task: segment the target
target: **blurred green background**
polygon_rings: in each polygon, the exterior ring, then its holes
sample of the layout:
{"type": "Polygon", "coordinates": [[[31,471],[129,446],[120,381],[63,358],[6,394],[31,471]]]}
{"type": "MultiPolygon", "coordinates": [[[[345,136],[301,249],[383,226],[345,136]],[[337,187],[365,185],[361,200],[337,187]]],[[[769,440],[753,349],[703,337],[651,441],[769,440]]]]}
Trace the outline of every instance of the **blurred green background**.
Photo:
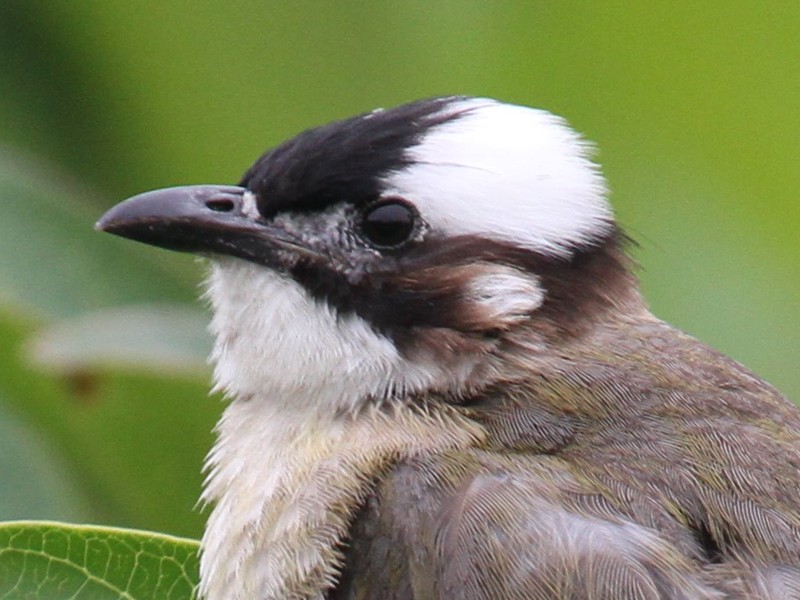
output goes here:
{"type": "Polygon", "coordinates": [[[233,182],[262,151],[308,126],[421,97],[452,93],[490,96],[556,111],[597,144],[620,221],[637,240],[644,288],[655,313],[743,362],[795,400],[800,391],[800,2],[736,0],[697,2],[449,1],[306,1],[4,0],[0,5],[0,425],[0,518],[67,519],[155,529],[197,537],[205,517],[194,505],[200,489],[200,470],[222,402],[207,393],[210,372],[202,359],[210,344],[202,328],[208,317],[194,299],[203,269],[191,257],[169,254],[92,232],[92,224],[105,208],[134,193],[166,185],[233,182]]]}

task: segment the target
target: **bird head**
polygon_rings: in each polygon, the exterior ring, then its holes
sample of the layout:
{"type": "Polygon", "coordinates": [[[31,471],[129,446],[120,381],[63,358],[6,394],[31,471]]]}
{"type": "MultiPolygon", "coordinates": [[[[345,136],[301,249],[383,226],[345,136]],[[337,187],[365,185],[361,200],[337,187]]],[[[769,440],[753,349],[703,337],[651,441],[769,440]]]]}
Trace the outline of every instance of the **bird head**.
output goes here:
{"type": "Polygon", "coordinates": [[[111,209],[97,224],[101,230],[165,248],[202,254],[212,259],[206,292],[212,306],[216,384],[237,399],[267,393],[329,413],[350,413],[372,403],[433,393],[458,402],[503,372],[503,354],[519,343],[544,354],[581,334],[637,297],[601,174],[591,159],[591,147],[560,119],[544,111],[479,98],[447,97],[420,101],[387,110],[379,110],[309,130],[265,153],[245,174],[238,186],[209,185],[169,188],[135,196],[111,209]]]}

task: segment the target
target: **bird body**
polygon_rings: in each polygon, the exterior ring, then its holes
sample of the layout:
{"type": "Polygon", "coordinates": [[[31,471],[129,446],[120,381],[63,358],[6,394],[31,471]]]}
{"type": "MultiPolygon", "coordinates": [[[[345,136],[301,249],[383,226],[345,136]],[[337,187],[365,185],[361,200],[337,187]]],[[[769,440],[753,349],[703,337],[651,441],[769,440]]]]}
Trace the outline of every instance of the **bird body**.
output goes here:
{"type": "Polygon", "coordinates": [[[739,364],[653,317],[645,307],[598,170],[588,158],[589,147],[559,119],[541,111],[486,100],[455,97],[422,101],[309,130],[262,156],[237,185],[175,188],[137,196],[113,208],[98,224],[107,231],[163,247],[211,255],[207,295],[213,311],[215,382],[231,399],[219,423],[202,500],[214,505],[203,541],[200,593],[208,600],[292,598],[369,599],[497,598],[564,599],[800,599],[800,410],[739,364]]]}

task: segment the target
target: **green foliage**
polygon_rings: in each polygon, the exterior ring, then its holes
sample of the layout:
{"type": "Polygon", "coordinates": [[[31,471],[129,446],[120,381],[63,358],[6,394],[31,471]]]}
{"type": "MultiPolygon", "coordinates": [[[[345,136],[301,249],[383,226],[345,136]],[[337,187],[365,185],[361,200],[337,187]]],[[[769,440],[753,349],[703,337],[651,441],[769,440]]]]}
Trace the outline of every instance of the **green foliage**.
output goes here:
{"type": "Polygon", "coordinates": [[[48,522],[13,522],[0,524],[0,600],[19,600],[37,598],[52,600],[184,600],[195,598],[198,578],[198,545],[196,541],[153,533],[101,527],[71,526],[48,522]]]}
{"type": "Polygon", "coordinates": [[[56,170],[35,165],[16,156],[7,149],[0,152],[0,199],[3,211],[0,228],[0,306],[41,317],[67,317],[103,306],[160,300],[167,302],[191,302],[194,298],[194,285],[187,273],[172,262],[162,260],[152,248],[134,247],[106,235],[100,235],[91,228],[100,213],[84,197],[89,195],[56,170]]]}
{"type": "Polygon", "coordinates": [[[0,461],[4,500],[2,518],[71,518],[155,529],[196,536],[201,532],[203,515],[194,509],[200,489],[202,459],[212,441],[210,433],[220,409],[219,399],[208,397],[209,370],[203,361],[211,342],[203,328],[207,318],[196,305],[192,274],[174,263],[154,260],[146,247],[138,248],[92,231],[97,212],[72,187],[54,172],[27,164],[0,154],[0,196],[6,213],[0,223],[0,322],[0,408],[9,414],[3,444],[22,438],[0,461]],[[125,304],[158,299],[162,304],[125,304]]]}
{"type": "MultiPolygon", "coordinates": [[[[208,398],[206,379],[176,376],[162,377],[123,370],[88,369],[49,375],[30,365],[19,350],[32,331],[0,318],[0,365],[0,396],[47,440],[51,449],[84,489],[93,511],[84,516],[88,519],[197,536],[201,530],[203,515],[193,509],[200,491],[200,465],[212,439],[210,433],[219,411],[219,398],[208,398]]],[[[30,474],[16,470],[3,473],[4,488],[17,489],[30,474]]],[[[52,516],[35,508],[42,503],[35,497],[30,499],[27,514],[5,515],[9,518],[52,516]]],[[[24,459],[25,447],[18,447],[14,453],[24,459]]],[[[46,493],[57,494],[53,488],[46,493]]]]}
{"type": "Polygon", "coordinates": [[[4,1],[0,7],[0,273],[0,519],[67,519],[161,530],[197,537],[204,517],[193,508],[200,489],[202,463],[222,403],[207,392],[211,375],[203,360],[210,343],[202,327],[207,318],[195,298],[201,274],[195,260],[96,233],[91,226],[105,208],[133,193],[170,184],[234,182],[259,152],[310,125],[418,97],[452,93],[487,95],[557,111],[597,143],[621,222],[641,244],[635,251],[654,312],[747,364],[796,400],[800,398],[800,235],[797,101],[800,73],[795,64],[800,4],[747,2],[596,3],[444,1],[440,2],[264,2],[260,0],[52,2],[4,1]]]}

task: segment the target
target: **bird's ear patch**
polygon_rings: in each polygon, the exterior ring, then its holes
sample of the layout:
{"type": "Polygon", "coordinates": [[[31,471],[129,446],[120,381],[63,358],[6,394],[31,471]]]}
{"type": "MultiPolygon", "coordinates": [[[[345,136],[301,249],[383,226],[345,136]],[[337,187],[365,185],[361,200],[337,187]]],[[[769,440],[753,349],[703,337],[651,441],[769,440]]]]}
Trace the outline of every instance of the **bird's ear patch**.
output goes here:
{"type": "Polygon", "coordinates": [[[405,313],[407,321],[412,323],[411,331],[449,329],[462,334],[475,335],[500,332],[527,318],[542,305],[545,299],[545,291],[537,275],[527,269],[491,260],[477,260],[463,264],[449,262],[415,269],[391,280],[383,289],[395,290],[392,296],[402,298],[404,302],[393,305],[393,317],[399,320],[405,313]]]}
{"type": "Polygon", "coordinates": [[[463,299],[475,319],[483,324],[483,328],[503,330],[528,317],[544,303],[545,294],[538,277],[532,273],[505,265],[484,263],[473,267],[478,271],[468,280],[463,299]]]}

